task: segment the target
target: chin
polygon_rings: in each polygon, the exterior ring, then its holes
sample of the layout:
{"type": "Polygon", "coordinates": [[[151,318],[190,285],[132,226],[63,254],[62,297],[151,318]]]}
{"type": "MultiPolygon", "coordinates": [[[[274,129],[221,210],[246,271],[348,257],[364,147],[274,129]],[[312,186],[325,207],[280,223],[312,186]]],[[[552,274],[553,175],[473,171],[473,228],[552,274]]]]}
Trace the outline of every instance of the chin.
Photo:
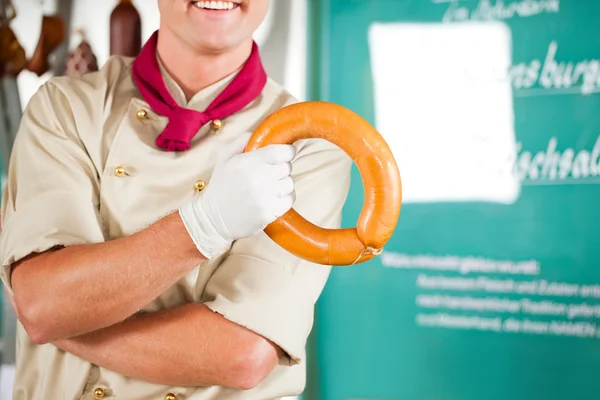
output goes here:
{"type": "Polygon", "coordinates": [[[219,36],[212,37],[202,36],[202,38],[194,41],[193,46],[199,50],[208,53],[221,53],[226,52],[230,50],[235,49],[242,45],[246,42],[250,43],[251,39],[241,40],[236,40],[236,38],[228,35],[217,35],[219,36]]]}

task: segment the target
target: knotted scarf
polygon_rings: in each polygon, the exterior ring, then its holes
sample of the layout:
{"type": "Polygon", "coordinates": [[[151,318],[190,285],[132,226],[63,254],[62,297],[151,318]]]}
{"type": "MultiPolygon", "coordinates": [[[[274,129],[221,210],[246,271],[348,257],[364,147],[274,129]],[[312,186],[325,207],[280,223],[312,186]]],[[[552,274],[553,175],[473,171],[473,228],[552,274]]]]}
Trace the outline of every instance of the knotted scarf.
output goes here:
{"type": "Polygon", "coordinates": [[[205,124],[213,120],[225,118],[240,111],[259,96],[268,80],[261,61],[257,44],[253,42],[251,54],[240,71],[208,107],[202,112],[184,108],[178,105],[169,92],[164,82],[157,59],[157,47],[158,31],[156,31],[145,44],[140,53],[133,62],[132,71],[133,78],[143,98],[155,113],[168,118],[168,123],[165,129],[156,139],[156,145],[167,151],[184,151],[189,149],[191,140],[205,124]]]}

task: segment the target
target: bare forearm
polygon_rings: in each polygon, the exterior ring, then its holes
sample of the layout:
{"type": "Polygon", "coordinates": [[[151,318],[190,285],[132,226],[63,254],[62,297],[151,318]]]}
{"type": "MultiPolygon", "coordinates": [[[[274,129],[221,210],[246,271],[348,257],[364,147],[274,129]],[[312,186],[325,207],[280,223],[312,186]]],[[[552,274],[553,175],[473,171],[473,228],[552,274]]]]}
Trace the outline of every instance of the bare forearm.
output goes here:
{"type": "Polygon", "coordinates": [[[33,256],[23,261],[14,268],[11,279],[16,304],[21,321],[34,341],[41,343],[75,336],[100,329],[122,321],[140,310],[204,260],[189,237],[178,214],[174,213],[134,235],[103,243],[74,246],[33,256]]]}
{"type": "Polygon", "coordinates": [[[246,389],[255,385],[266,376],[278,362],[281,350],[260,336],[226,319],[200,304],[193,303],[176,308],[137,316],[111,327],[79,337],[52,342],[58,347],[90,362],[128,377],[154,383],[176,386],[190,386],[194,387],[216,385],[246,389]]]}

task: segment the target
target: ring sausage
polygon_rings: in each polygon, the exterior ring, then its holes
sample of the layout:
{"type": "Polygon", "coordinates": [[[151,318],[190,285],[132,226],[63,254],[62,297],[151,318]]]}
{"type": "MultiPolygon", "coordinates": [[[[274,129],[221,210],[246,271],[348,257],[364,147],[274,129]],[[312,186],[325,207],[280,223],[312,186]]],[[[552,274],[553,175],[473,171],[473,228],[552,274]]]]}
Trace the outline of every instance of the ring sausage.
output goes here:
{"type": "Polygon", "coordinates": [[[327,140],[345,151],[358,167],[363,182],[365,197],[365,203],[359,217],[356,228],[326,229],[314,225],[292,209],[265,228],[265,233],[280,246],[300,258],[322,265],[343,266],[364,262],[380,254],[395,229],[400,213],[402,197],[402,185],[399,171],[391,150],[381,135],[364,119],[352,111],[339,105],[326,102],[309,101],[289,105],[273,113],[262,122],[253,133],[246,148],[247,152],[271,144],[291,144],[301,139],[316,138],[327,140]]]}

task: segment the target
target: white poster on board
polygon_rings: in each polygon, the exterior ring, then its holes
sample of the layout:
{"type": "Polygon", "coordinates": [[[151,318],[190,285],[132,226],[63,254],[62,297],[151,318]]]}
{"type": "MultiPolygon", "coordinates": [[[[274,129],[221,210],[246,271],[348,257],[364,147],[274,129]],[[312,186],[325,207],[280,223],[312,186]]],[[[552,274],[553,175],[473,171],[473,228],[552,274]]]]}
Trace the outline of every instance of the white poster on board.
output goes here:
{"type": "Polygon", "coordinates": [[[501,22],[469,22],[452,24],[434,23],[376,23],[369,28],[369,42],[374,91],[376,127],[392,148],[403,178],[403,203],[484,201],[511,204],[517,199],[520,188],[519,182],[512,171],[516,150],[512,90],[507,74],[511,61],[511,38],[509,29],[501,22]]]}

